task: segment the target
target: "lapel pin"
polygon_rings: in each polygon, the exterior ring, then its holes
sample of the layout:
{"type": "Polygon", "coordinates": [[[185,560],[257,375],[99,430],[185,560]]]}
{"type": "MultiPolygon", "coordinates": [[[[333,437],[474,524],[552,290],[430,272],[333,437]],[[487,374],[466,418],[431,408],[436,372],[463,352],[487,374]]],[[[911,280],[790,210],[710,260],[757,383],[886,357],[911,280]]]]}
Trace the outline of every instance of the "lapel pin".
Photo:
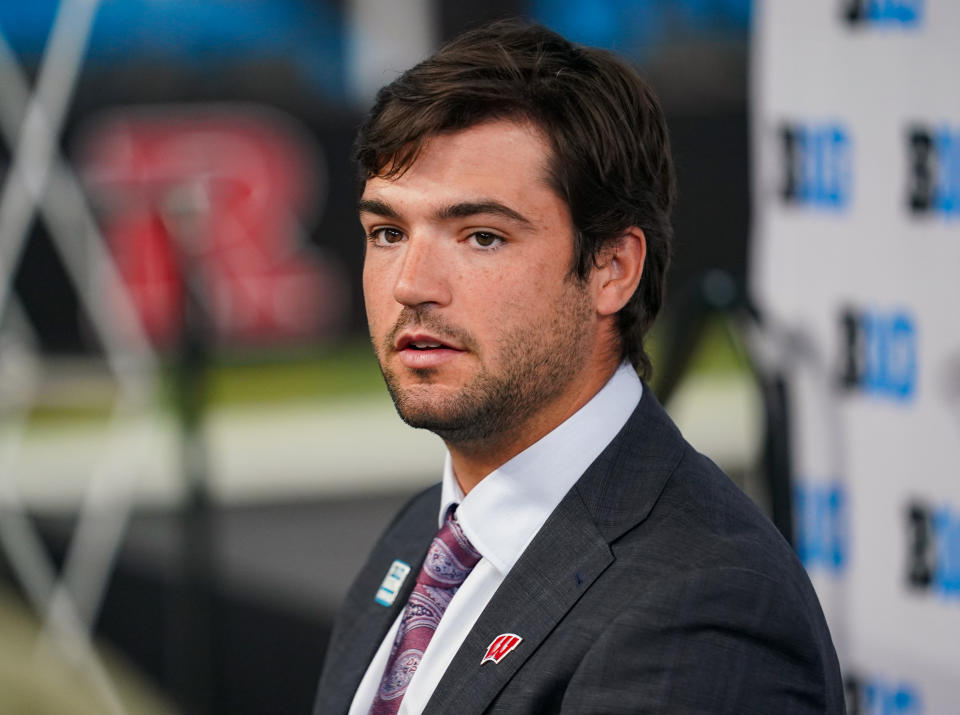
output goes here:
{"type": "Polygon", "coordinates": [[[381,605],[388,607],[393,604],[400,589],[411,569],[408,563],[398,559],[393,561],[376,593],[375,602],[381,605]]]}
{"type": "Polygon", "coordinates": [[[488,647],[486,653],[481,661],[481,666],[489,660],[497,664],[509,653],[515,649],[523,639],[518,635],[510,633],[506,633],[497,636],[488,647]]]}

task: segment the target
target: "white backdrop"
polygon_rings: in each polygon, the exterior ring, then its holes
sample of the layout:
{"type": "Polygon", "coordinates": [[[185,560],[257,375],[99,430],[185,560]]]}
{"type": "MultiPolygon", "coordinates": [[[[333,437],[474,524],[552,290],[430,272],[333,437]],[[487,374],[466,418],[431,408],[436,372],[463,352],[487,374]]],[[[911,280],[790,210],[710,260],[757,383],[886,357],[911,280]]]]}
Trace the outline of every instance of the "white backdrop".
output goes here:
{"type": "Polygon", "coordinates": [[[797,546],[821,596],[844,669],[852,713],[960,713],[960,291],[960,3],[955,0],[756,0],[752,65],[753,221],[751,287],[760,306],[792,339],[784,361],[790,387],[797,546]]]}

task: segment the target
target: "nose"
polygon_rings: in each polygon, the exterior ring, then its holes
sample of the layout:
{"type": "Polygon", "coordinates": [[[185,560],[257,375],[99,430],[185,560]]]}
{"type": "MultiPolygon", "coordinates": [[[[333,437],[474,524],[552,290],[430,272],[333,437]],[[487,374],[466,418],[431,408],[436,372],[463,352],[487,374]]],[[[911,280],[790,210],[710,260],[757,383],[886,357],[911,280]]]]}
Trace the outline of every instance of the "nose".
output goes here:
{"type": "Polygon", "coordinates": [[[450,286],[446,276],[447,268],[437,242],[427,237],[410,236],[404,245],[394,286],[394,298],[400,303],[406,306],[414,306],[428,304],[446,305],[451,299],[450,286]]]}

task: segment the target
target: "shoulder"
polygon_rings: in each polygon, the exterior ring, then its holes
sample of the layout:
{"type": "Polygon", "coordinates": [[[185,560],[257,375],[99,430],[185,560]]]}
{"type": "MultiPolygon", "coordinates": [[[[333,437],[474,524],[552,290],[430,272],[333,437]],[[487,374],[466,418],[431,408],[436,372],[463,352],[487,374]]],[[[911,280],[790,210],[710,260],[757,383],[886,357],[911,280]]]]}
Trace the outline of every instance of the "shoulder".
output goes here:
{"type": "Polygon", "coordinates": [[[567,692],[572,704],[586,707],[590,697],[616,679],[656,684],[631,691],[638,699],[634,712],[685,702],[692,710],[730,711],[726,704],[756,705],[759,712],[842,712],[842,682],[832,641],[816,595],[806,573],[789,544],[749,497],[715,464],[688,444],[654,399],[636,414],[580,489],[584,504],[608,542],[614,561],[576,608],[595,633],[567,692]]]}
{"type": "Polygon", "coordinates": [[[759,711],[842,712],[842,684],[834,647],[813,586],[792,548],[764,514],[713,462],[685,443],[683,453],[664,484],[648,517],[610,544],[615,560],[610,587],[621,594],[617,610],[578,673],[588,679],[614,666],[608,659],[641,640],[643,656],[628,661],[641,672],[623,675],[659,683],[659,688],[643,690],[655,699],[697,707],[696,698],[709,699],[711,710],[725,711],[721,701],[756,705],[759,711]]]}
{"type": "Polygon", "coordinates": [[[647,584],[634,583],[629,594],[620,590],[618,606],[596,632],[571,677],[562,703],[566,712],[590,711],[590,703],[608,698],[612,688],[619,694],[618,712],[768,712],[837,713],[843,711],[842,681],[836,657],[818,612],[805,605],[796,588],[749,569],[728,565],[676,571],[647,584]]]}
{"type": "Polygon", "coordinates": [[[802,568],[788,542],[756,504],[718,466],[687,444],[682,456],[666,482],[650,515],[648,528],[655,529],[663,538],[675,540],[677,544],[696,549],[686,555],[685,563],[693,565],[722,565],[740,567],[766,573],[772,568],[771,576],[783,576],[780,566],[790,571],[802,568]]]}
{"type": "Polygon", "coordinates": [[[604,537],[625,557],[634,544],[641,544],[648,560],[649,550],[662,541],[665,562],[657,565],[668,572],[717,566],[748,569],[778,579],[788,574],[804,572],[789,544],[758,507],[716,464],[688,443],[649,389],[645,388],[643,398],[626,426],[577,485],[580,496],[604,537]]]}
{"type": "MultiPolygon", "coordinates": [[[[617,559],[655,573],[657,583],[689,583],[722,590],[732,589],[731,597],[741,586],[756,594],[776,590],[779,598],[818,626],[824,622],[819,603],[805,570],[788,542],[759,508],[716,464],[684,442],[681,456],[666,479],[648,516],[610,544],[617,559]]],[[[622,475],[626,480],[643,479],[642,469],[636,473],[622,475]]]]}

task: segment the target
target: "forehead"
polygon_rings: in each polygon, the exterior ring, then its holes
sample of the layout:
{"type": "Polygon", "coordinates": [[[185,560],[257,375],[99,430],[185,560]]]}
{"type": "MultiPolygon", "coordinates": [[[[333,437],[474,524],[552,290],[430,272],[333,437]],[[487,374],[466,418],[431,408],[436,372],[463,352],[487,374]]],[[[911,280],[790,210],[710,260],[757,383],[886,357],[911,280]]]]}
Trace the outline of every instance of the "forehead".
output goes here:
{"type": "Polygon", "coordinates": [[[548,141],[541,130],[528,122],[500,119],[484,122],[459,131],[442,133],[427,138],[411,165],[398,176],[387,178],[380,176],[369,178],[364,186],[363,198],[403,195],[412,199],[459,199],[465,196],[481,195],[502,200],[509,199],[523,203],[545,192],[559,199],[550,187],[548,167],[552,152],[548,141]]]}

